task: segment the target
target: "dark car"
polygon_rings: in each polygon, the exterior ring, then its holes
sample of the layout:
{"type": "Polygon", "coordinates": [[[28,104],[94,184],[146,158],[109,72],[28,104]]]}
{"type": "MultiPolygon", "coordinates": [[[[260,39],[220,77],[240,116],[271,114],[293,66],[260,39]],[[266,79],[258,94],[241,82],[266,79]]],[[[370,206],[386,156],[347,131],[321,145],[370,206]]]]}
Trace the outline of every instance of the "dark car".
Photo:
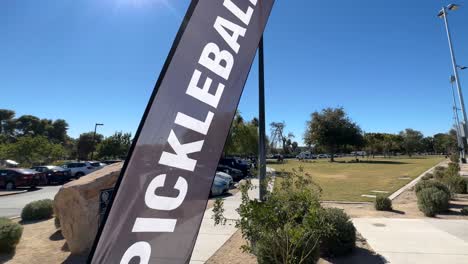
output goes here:
{"type": "Polygon", "coordinates": [[[32,169],[42,173],[44,173],[45,177],[46,177],[45,184],[49,184],[54,183],[63,184],[71,179],[71,173],[69,169],[66,169],[58,166],[48,165],[46,166],[37,166],[30,168],[32,169]]]}
{"type": "Polygon", "coordinates": [[[242,171],[243,175],[244,176],[248,176],[250,172],[250,164],[247,162],[239,158],[221,158],[219,162],[219,165],[223,165],[242,171]]]}
{"type": "Polygon", "coordinates": [[[103,163],[108,165],[120,162],[124,161],[122,160],[103,160],[105,161],[100,161],[103,163]]]}
{"type": "Polygon", "coordinates": [[[8,190],[12,190],[18,187],[29,187],[33,188],[39,184],[43,175],[43,174],[34,170],[28,169],[12,168],[7,169],[0,169],[0,186],[8,190]]]}
{"type": "Polygon", "coordinates": [[[222,165],[218,165],[217,170],[218,171],[224,172],[228,174],[232,177],[234,181],[239,181],[243,179],[245,177],[242,171],[234,168],[232,168],[228,166],[222,165]]]}

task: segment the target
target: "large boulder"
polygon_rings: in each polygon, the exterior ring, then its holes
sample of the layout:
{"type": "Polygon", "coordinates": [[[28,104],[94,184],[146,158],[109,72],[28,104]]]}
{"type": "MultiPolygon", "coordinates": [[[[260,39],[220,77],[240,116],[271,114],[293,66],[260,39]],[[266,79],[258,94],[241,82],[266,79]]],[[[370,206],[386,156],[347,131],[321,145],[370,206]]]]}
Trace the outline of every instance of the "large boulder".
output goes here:
{"type": "Polygon", "coordinates": [[[54,201],[54,211],[60,222],[61,231],[67,242],[68,247],[73,254],[80,254],[89,252],[95,238],[98,229],[99,217],[99,196],[101,190],[114,187],[120,173],[122,167],[122,163],[115,163],[64,185],[55,196],[54,201]]]}

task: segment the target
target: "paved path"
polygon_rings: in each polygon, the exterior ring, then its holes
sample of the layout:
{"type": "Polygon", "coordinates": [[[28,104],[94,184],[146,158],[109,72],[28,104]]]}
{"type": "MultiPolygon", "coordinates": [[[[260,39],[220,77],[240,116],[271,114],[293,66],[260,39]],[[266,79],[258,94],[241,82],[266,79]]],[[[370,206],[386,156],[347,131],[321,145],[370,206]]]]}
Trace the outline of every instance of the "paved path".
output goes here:
{"type": "MultiPolygon", "coordinates": [[[[213,213],[211,208],[206,210],[202,221],[200,229],[191,259],[190,264],[200,264],[204,263],[220,248],[224,245],[224,244],[237,230],[233,223],[229,224],[229,222],[224,225],[215,226],[212,217],[213,213]]],[[[224,217],[231,219],[238,219],[239,216],[236,210],[241,203],[241,192],[238,192],[234,195],[224,199],[224,217]]],[[[249,196],[251,199],[258,198],[258,193],[259,189],[257,188],[249,190],[249,196]]],[[[259,183],[258,179],[252,179],[252,185],[258,187],[259,183]]]]}
{"type": "Polygon", "coordinates": [[[21,215],[21,211],[26,204],[30,202],[42,199],[54,199],[55,194],[57,193],[61,186],[43,186],[38,188],[38,190],[17,194],[5,196],[0,196],[0,217],[13,217],[21,215]]]}
{"type": "Polygon", "coordinates": [[[372,218],[355,218],[353,221],[357,229],[367,240],[372,249],[385,258],[389,263],[396,264],[409,264],[417,263],[432,264],[430,263],[439,264],[444,263],[457,264],[468,263],[468,220],[417,219],[372,218]]]}
{"type": "MultiPolygon", "coordinates": [[[[233,223],[224,225],[215,226],[212,217],[213,213],[211,208],[206,210],[203,218],[198,236],[195,245],[190,263],[191,264],[200,264],[204,263],[220,248],[224,245],[224,244],[237,230],[233,223]]],[[[224,216],[228,219],[238,219],[239,215],[236,210],[241,203],[241,192],[239,192],[234,195],[224,199],[224,216]]],[[[252,185],[256,187],[248,191],[250,199],[258,199],[259,189],[259,183],[258,179],[251,179],[252,185]]],[[[267,174],[274,174],[274,170],[268,167],[267,168],[267,174]]],[[[273,187],[272,183],[269,187],[270,191],[273,187]]]]}

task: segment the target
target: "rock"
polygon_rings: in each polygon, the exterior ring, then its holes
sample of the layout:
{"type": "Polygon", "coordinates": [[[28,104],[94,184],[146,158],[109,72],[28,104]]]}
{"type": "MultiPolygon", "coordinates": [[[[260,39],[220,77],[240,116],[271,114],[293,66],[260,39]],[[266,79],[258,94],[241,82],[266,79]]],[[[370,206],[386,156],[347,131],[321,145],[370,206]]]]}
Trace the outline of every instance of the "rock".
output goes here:
{"type": "Polygon", "coordinates": [[[54,199],[54,211],[60,222],[61,231],[67,242],[68,247],[73,254],[80,254],[89,252],[95,238],[98,229],[99,213],[99,195],[101,190],[114,187],[120,173],[123,163],[116,163],[107,166],[99,170],[68,183],[63,186],[56,195],[54,199]]]}

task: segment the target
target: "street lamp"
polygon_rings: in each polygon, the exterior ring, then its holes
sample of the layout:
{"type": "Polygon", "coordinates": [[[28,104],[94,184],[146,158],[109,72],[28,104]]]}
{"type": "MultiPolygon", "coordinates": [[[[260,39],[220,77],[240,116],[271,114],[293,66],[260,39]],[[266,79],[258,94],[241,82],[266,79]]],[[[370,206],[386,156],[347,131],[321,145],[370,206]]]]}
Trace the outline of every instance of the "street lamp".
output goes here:
{"type": "Polygon", "coordinates": [[[442,7],[437,16],[444,19],[445,25],[449,46],[454,75],[454,80],[456,84],[459,98],[460,102],[460,106],[463,116],[464,123],[463,126],[463,131],[466,139],[467,131],[466,125],[468,121],[463,98],[460,82],[458,74],[458,69],[464,67],[460,67],[456,62],[453,46],[451,38],[447,16],[449,11],[454,11],[459,9],[459,5],[453,4],[449,4],[448,6],[442,7]]]}
{"type": "Polygon", "coordinates": [[[468,67],[464,66],[457,65],[457,68],[461,70],[464,70],[468,68],[468,67]]]}
{"type": "Polygon", "coordinates": [[[95,123],[95,127],[93,135],[93,149],[91,153],[91,160],[93,160],[94,149],[95,145],[95,138],[96,136],[97,126],[102,126],[105,124],[99,123],[95,123]]]}
{"type": "Polygon", "coordinates": [[[458,147],[458,149],[460,153],[460,157],[461,161],[465,160],[465,154],[464,145],[462,137],[462,132],[460,129],[460,122],[458,114],[459,107],[458,109],[456,101],[454,86],[455,78],[452,74],[450,78],[452,96],[453,100],[454,121],[455,122],[458,147]]]}

